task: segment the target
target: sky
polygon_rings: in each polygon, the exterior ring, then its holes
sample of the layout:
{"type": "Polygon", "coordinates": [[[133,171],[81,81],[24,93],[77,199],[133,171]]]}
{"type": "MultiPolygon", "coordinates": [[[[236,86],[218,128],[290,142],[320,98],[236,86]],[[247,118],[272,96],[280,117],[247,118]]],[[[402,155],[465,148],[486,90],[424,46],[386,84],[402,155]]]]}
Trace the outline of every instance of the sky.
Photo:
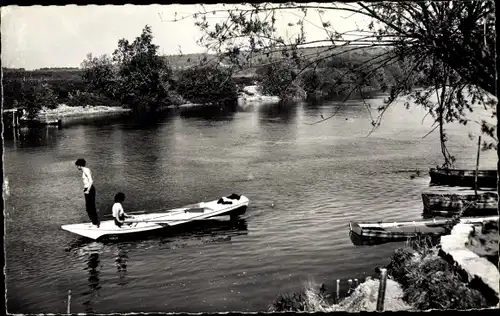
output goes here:
{"type": "MultiPolygon", "coordinates": [[[[159,54],[168,55],[206,52],[195,42],[202,36],[192,18],[170,23],[176,12],[178,17],[186,16],[203,10],[201,5],[189,5],[144,5],[98,6],[94,5],[84,6],[69,5],[65,6],[31,6],[27,7],[9,6],[1,8],[2,67],[33,69],[48,67],[78,67],[89,52],[94,55],[111,54],[116,48],[119,39],[124,38],[132,41],[139,35],[146,24],[152,27],[155,44],[159,45],[159,54]]],[[[323,14],[323,20],[329,20],[338,31],[356,29],[355,23],[362,25],[367,21],[345,12],[334,11],[323,14]]],[[[321,25],[318,13],[309,11],[305,30],[308,40],[321,39],[325,37],[325,30],[317,26],[321,25]]],[[[279,31],[284,37],[291,36],[297,32],[296,28],[287,26],[290,21],[296,22],[301,14],[297,11],[288,11],[278,15],[279,31]]],[[[225,17],[224,12],[209,16],[209,23],[220,21],[225,17]]],[[[220,5],[206,5],[204,9],[227,9],[234,6],[229,4],[224,7],[220,5]]]]}

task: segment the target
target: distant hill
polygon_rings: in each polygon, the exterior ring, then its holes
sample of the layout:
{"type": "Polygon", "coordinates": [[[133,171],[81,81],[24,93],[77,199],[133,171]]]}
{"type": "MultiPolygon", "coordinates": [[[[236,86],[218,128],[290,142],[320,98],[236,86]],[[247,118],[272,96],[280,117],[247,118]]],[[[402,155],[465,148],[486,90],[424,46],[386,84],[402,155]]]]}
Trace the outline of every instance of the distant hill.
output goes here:
{"type": "MultiPolygon", "coordinates": [[[[353,50],[354,46],[346,46],[334,48],[330,46],[317,46],[315,47],[308,47],[299,49],[299,55],[307,58],[316,59],[321,59],[333,54],[338,54],[338,58],[341,59],[353,61],[363,61],[383,52],[385,48],[373,47],[365,47],[367,48],[358,47],[359,49],[353,50]]],[[[184,69],[198,65],[203,61],[214,61],[218,60],[215,54],[200,53],[196,54],[172,55],[165,56],[165,58],[171,66],[174,71],[184,69]]],[[[247,76],[250,74],[255,73],[255,69],[271,61],[276,61],[283,58],[282,52],[274,52],[268,56],[264,54],[255,54],[250,60],[250,67],[236,74],[236,76],[247,76]]],[[[227,59],[223,59],[221,63],[228,64],[230,63],[227,59]]]]}
{"type": "MultiPolygon", "coordinates": [[[[35,79],[40,79],[55,82],[68,80],[71,81],[81,81],[82,69],[75,67],[54,67],[50,68],[43,68],[35,70],[26,70],[23,68],[2,68],[6,80],[18,78],[35,79]]],[[[200,53],[192,53],[194,54],[172,55],[163,56],[172,68],[174,72],[198,65],[202,62],[217,62],[216,54],[200,53]]],[[[267,56],[262,54],[253,56],[251,59],[250,67],[236,73],[234,77],[251,77],[255,76],[256,69],[265,64],[270,60],[275,61],[283,57],[281,52],[276,52],[267,56]]],[[[300,55],[310,58],[322,58],[332,54],[337,54],[343,51],[352,50],[352,46],[333,48],[329,46],[306,47],[298,50],[300,55]]],[[[338,56],[339,59],[354,61],[361,61],[369,58],[381,52],[382,48],[359,48],[361,49],[343,53],[338,56]]],[[[222,65],[229,65],[229,60],[223,58],[222,65]]]]}

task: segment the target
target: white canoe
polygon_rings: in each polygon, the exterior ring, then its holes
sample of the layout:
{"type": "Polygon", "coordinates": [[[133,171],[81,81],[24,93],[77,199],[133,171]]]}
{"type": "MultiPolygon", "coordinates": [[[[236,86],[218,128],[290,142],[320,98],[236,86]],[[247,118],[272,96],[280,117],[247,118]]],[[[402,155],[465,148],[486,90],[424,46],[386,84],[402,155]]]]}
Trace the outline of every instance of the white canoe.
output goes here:
{"type": "Polygon", "coordinates": [[[223,198],[226,204],[217,203],[221,199],[208,202],[203,202],[180,208],[169,210],[163,213],[156,213],[136,215],[131,219],[125,220],[130,224],[125,224],[120,227],[116,226],[113,220],[102,221],[99,228],[89,223],[62,225],[61,228],[69,232],[95,240],[104,236],[112,236],[144,232],[182,224],[197,220],[201,220],[224,215],[230,215],[246,208],[249,203],[249,199],[244,196],[238,196],[234,194],[223,198]]]}

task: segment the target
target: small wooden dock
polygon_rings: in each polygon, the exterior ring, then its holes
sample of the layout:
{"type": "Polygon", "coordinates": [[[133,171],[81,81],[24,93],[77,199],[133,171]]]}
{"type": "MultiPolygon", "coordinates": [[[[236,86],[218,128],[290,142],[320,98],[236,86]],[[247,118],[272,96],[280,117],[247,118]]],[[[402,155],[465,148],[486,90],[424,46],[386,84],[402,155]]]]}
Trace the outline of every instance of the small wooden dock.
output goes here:
{"type": "Polygon", "coordinates": [[[52,126],[56,126],[60,128],[62,127],[62,119],[58,118],[54,118],[50,119],[47,116],[32,120],[25,118],[25,110],[22,108],[15,108],[11,109],[5,109],[2,113],[5,129],[17,129],[21,127],[29,127],[52,126]]]}

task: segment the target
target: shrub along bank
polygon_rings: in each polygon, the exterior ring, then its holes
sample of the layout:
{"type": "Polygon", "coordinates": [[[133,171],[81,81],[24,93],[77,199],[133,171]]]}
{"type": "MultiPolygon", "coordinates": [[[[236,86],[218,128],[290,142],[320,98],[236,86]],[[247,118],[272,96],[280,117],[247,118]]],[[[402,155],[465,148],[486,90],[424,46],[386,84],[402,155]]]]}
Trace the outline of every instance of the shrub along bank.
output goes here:
{"type": "MultiPolygon", "coordinates": [[[[439,238],[423,237],[411,242],[408,242],[406,246],[395,250],[387,266],[388,276],[384,307],[384,310],[418,310],[441,309],[455,309],[460,310],[486,308],[491,307],[494,302],[488,302],[478,290],[470,288],[459,272],[450,264],[438,255],[438,248],[439,238]]],[[[332,293],[328,293],[317,286],[309,286],[299,292],[280,294],[270,307],[270,311],[296,311],[319,312],[342,311],[354,312],[375,310],[378,293],[379,281],[368,278],[365,282],[360,284],[353,292],[338,303],[332,303],[332,293]]]]}

